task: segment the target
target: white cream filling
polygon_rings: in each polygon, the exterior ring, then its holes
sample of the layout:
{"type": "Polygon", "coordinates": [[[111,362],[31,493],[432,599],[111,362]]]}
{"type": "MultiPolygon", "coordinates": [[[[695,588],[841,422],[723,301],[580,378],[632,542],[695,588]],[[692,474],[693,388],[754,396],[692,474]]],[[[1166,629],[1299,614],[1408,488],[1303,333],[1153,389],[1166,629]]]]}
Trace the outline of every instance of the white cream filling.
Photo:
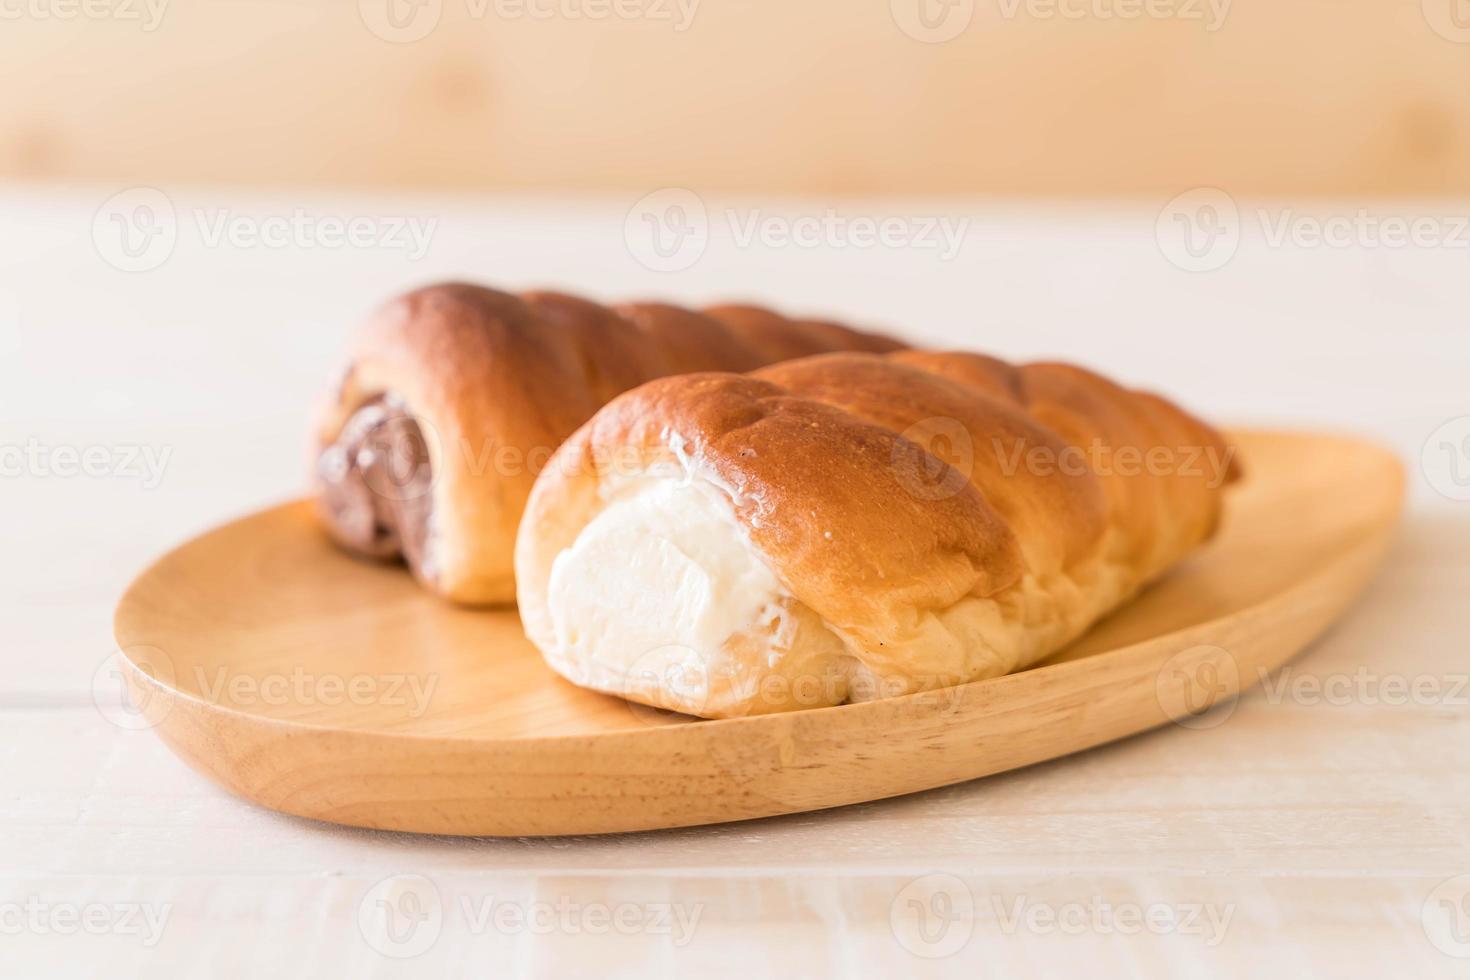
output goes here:
{"type": "Polygon", "coordinates": [[[645,685],[630,673],[654,678],[674,702],[691,701],[720,686],[731,666],[726,645],[733,637],[752,634],[782,641],[785,590],[759,556],[735,516],[729,495],[707,481],[685,475],[682,479],[652,478],[630,481],[581,531],[573,543],[553,560],[545,601],[554,630],[558,664],[573,681],[601,688],[645,685]],[[690,691],[667,691],[682,684],[690,691]]]}

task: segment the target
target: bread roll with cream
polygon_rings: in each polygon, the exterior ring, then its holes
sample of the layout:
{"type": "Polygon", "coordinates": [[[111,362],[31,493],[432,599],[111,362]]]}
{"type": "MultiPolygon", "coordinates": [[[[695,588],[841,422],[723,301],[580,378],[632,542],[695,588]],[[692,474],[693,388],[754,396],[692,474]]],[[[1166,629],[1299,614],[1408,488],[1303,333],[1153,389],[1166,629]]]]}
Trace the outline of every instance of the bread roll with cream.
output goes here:
{"type": "Polygon", "coordinates": [[[707,373],[655,380],[611,401],[561,447],[532,490],[515,551],[520,612],[528,635],[554,669],[575,683],[654,706],[715,718],[834,705],[961,683],[1017,670],[1053,653],[1209,537],[1219,520],[1223,485],[1234,476],[1233,454],[1217,432],[1161,398],[1125,389],[1093,373],[1063,364],[1013,365],[973,354],[906,351],[887,355],[837,353],[785,362],[747,374],[707,373]]]}
{"type": "Polygon", "coordinates": [[[535,475],[563,440],[615,395],[655,378],[693,371],[746,371],[784,358],[838,350],[889,351],[902,346],[893,340],[822,322],[793,320],[753,307],[721,307],[702,313],[650,302],[610,308],[550,291],[514,295],[464,283],[423,288],[394,300],[375,315],[357,337],[346,369],[320,415],[315,448],[317,509],[330,536],[351,552],[383,559],[402,557],[422,585],[455,601],[470,604],[506,603],[514,600],[513,551],[515,535],[535,475]]]}

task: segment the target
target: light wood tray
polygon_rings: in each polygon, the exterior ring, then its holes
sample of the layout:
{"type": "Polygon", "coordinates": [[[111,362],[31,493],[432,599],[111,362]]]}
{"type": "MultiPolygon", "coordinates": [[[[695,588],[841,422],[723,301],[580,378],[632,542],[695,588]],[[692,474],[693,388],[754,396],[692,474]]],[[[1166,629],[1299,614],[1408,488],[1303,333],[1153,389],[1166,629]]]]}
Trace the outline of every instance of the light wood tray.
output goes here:
{"type": "Polygon", "coordinates": [[[354,561],[327,544],[304,502],[282,506],[218,528],[169,553],[142,574],[120,601],[115,628],[138,717],[195,769],[249,800],[286,813],[365,827],[460,835],[582,834],[695,825],[830,807],[928,789],[1054,758],[1168,723],[1209,724],[1194,713],[1253,684],[1304,647],[1353,601],[1383,554],[1400,510],[1403,476],[1395,458],[1371,444],[1333,436],[1235,432],[1248,477],[1232,491],[1222,532],[1210,545],[1059,656],[1016,675],[896,699],[742,720],[696,721],[576,688],[553,674],[523,637],[514,612],[456,609],[420,591],[402,569],[354,561]]]}

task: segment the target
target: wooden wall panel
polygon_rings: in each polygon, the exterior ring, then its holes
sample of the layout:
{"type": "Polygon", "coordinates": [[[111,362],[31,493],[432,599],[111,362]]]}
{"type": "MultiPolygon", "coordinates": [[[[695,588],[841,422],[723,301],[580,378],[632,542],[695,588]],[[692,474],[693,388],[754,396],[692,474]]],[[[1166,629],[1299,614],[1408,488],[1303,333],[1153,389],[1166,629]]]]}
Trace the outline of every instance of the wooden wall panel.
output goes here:
{"type": "Polygon", "coordinates": [[[0,0],[0,176],[121,180],[620,190],[680,184],[711,192],[1153,194],[1211,183],[1242,194],[1470,193],[1470,0],[1082,0],[415,0],[0,0]],[[408,17],[403,32],[384,26],[389,3],[408,17]],[[927,3],[932,31],[915,15],[927,3]]]}

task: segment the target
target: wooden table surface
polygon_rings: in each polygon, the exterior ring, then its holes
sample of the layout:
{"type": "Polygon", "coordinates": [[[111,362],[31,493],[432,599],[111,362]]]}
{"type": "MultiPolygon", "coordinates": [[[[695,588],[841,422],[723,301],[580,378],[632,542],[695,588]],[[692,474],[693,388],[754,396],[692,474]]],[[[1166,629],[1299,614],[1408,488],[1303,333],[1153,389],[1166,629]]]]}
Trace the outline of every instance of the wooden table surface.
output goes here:
{"type": "Polygon", "coordinates": [[[1470,976],[1470,501],[1470,234],[1454,231],[1470,203],[1369,204],[1369,216],[1427,220],[1442,234],[1395,246],[1358,221],[1333,243],[1275,231],[1359,216],[1361,205],[1238,202],[1239,241],[1232,254],[1181,251],[1157,203],[1068,210],[1000,204],[704,201],[708,234],[690,267],[668,274],[639,237],[636,197],[582,201],[231,195],[184,188],[142,199],[99,186],[0,192],[0,492],[4,506],[0,592],[0,959],[14,975],[556,975],[579,970],[634,977],[672,968],[698,975],[1014,975],[1060,967],[1123,975],[1235,975],[1259,969],[1320,976],[1470,976]],[[354,321],[391,291],[451,275],[514,287],[559,286],[601,297],[750,298],[908,332],[914,339],[1023,357],[1065,356],[1166,392],[1220,422],[1327,427],[1372,435],[1402,454],[1412,483],[1402,534],[1376,584],[1342,623],[1267,686],[1192,728],[1173,727],[1046,765],[902,799],[737,825],[594,839],[439,839],[345,829],[281,816],[235,800],[186,768],[148,731],[129,728],[109,672],[111,606],[127,579],[156,552],[218,522],[301,492],[309,408],[354,321]],[[966,223],[955,255],[910,241],[866,246],[842,232],[810,245],[738,234],[752,216],[790,228],[831,208],[846,219],[950,215],[966,223]],[[366,232],[356,248],[315,233],[355,218],[366,232]],[[402,216],[423,219],[424,249],[390,232],[402,216]],[[372,928],[387,908],[401,929],[372,928]]]}

